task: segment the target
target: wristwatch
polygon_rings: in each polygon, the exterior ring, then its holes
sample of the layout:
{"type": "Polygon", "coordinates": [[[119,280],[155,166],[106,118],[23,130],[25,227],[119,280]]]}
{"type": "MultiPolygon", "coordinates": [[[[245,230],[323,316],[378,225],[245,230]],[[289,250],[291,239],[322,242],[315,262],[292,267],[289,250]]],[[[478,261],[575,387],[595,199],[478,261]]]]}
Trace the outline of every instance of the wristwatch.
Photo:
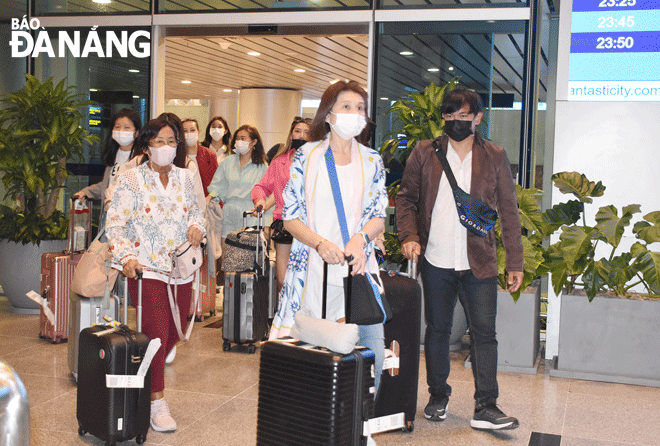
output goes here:
{"type": "Polygon", "coordinates": [[[369,237],[367,233],[363,231],[359,232],[359,234],[361,234],[365,241],[365,245],[367,245],[371,242],[370,241],[369,237]]]}

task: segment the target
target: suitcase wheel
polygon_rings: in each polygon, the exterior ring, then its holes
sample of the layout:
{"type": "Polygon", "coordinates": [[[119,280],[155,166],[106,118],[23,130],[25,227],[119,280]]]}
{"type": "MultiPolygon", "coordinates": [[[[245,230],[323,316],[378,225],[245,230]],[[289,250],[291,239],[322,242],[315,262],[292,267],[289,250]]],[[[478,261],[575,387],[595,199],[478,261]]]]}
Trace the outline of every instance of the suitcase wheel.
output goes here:
{"type": "Polygon", "coordinates": [[[143,444],[146,440],[146,435],[138,435],[136,438],[136,443],[139,444],[143,444]]]}
{"type": "Polygon", "coordinates": [[[255,345],[253,344],[251,344],[247,346],[247,352],[251,354],[255,353],[256,349],[255,345]]]}
{"type": "Polygon", "coordinates": [[[195,322],[202,322],[203,320],[203,316],[195,316],[195,322]]]}
{"type": "Polygon", "coordinates": [[[402,432],[405,433],[412,433],[414,430],[414,422],[412,421],[407,421],[407,425],[406,426],[402,428],[402,432]]]}
{"type": "Polygon", "coordinates": [[[216,310],[212,310],[211,309],[210,314],[211,317],[216,316],[216,310]]]}
{"type": "Polygon", "coordinates": [[[231,347],[231,346],[230,342],[226,341],[223,344],[223,351],[229,351],[231,347]]]}

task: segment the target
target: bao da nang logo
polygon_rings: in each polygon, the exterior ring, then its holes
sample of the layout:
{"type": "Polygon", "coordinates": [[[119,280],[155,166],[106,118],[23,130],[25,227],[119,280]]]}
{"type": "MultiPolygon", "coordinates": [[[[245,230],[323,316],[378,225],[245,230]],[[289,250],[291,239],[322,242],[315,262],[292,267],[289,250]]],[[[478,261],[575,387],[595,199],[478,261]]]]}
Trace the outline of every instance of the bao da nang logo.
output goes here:
{"type": "Polygon", "coordinates": [[[137,58],[150,57],[150,32],[143,30],[139,30],[131,32],[125,31],[116,32],[111,30],[105,31],[104,36],[105,45],[103,45],[97,26],[92,27],[84,39],[81,39],[81,31],[73,31],[59,30],[57,37],[57,44],[53,46],[50,35],[40,24],[39,19],[35,18],[28,19],[24,15],[22,19],[12,18],[11,23],[12,35],[9,44],[11,48],[12,57],[39,57],[42,53],[52,57],[66,57],[68,53],[74,57],[87,57],[91,55],[95,55],[102,58],[107,57],[126,57],[130,55],[137,58]],[[29,32],[34,30],[34,35],[29,32]]]}

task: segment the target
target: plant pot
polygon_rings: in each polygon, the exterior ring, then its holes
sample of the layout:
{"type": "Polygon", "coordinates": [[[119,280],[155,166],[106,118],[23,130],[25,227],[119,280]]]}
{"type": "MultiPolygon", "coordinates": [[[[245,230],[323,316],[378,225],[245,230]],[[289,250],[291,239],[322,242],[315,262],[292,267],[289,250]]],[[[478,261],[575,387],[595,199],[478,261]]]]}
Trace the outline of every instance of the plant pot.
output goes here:
{"type": "Polygon", "coordinates": [[[12,306],[11,312],[21,314],[39,314],[39,305],[27,297],[26,293],[33,290],[41,295],[40,283],[41,279],[41,257],[43,253],[61,251],[67,249],[67,240],[55,240],[41,241],[40,245],[15,243],[5,240],[0,240],[0,284],[12,306]]]}
{"type": "Polygon", "coordinates": [[[596,296],[591,303],[586,296],[570,295],[562,294],[561,302],[558,355],[554,370],[549,371],[552,376],[660,387],[660,357],[657,353],[660,349],[660,333],[657,328],[660,317],[660,300],[638,300],[596,296]]]}

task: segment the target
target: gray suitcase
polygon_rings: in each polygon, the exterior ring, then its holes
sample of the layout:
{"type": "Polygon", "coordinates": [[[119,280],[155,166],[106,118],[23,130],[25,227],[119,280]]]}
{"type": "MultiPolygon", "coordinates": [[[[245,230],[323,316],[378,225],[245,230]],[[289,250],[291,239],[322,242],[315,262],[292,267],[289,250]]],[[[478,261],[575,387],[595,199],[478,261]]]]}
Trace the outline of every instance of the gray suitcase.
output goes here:
{"type": "Polygon", "coordinates": [[[93,298],[82,297],[75,293],[71,292],[70,297],[69,331],[68,350],[68,359],[69,369],[77,382],[78,376],[78,364],[79,336],[81,331],[85,328],[90,327],[95,323],[101,323],[104,316],[108,316],[115,320],[119,320],[119,309],[120,305],[119,298],[116,294],[112,294],[110,301],[110,307],[104,310],[102,304],[103,297],[91,297],[93,298]]]}
{"type": "MultiPolygon", "coordinates": [[[[268,324],[270,264],[264,251],[258,247],[262,244],[257,242],[255,257],[261,266],[255,270],[233,272],[225,272],[225,280],[223,304],[223,321],[222,325],[223,351],[230,351],[231,343],[242,344],[248,344],[247,353],[254,353],[256,349],[254,344],[262,340],[265,336],[268,324]]],[[[254,230],[260,233],[263,229],[263,214],[261,214],[258,225],[254,230]]],[[[244,222],[246,217],[250,212],[244,212],[244,222]]]]}

